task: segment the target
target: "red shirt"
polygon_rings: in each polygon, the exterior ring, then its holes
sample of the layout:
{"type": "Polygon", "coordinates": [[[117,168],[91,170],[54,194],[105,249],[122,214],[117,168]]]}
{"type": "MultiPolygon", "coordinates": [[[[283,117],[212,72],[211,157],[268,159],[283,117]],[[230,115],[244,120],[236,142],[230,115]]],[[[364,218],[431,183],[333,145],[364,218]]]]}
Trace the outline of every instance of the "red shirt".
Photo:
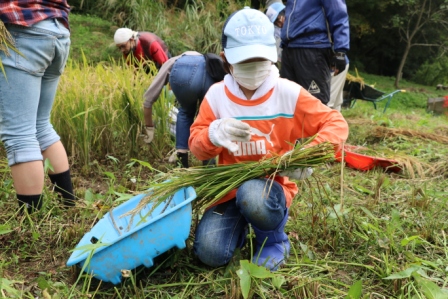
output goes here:
{"type": "Polygon", "coordinates": [[[60,18],[65,27],[69,28],[68,16],[70,8],[66,0],[2,0],[0,3],[0,19],[5,23],[20,25],[28,27],[43,20],[53,18],[60,18]]]}

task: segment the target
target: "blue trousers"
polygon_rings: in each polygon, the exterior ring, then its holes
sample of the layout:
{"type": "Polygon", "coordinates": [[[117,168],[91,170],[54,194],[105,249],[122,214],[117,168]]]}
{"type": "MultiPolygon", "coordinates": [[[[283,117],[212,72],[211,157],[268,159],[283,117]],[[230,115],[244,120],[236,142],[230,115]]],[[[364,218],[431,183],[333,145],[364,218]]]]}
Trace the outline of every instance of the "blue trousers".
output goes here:
{"type": "Polygon", "coordinates": [[[286,207],[286,201],[283,189],[279,183],[265,179],[255,179],[244,182],[238,189],[235,199],[217,206],[212,207],[204,213],[199,223],[195,233],[194,249],[195,253],[202,262],[210,266],[217,267],[227,264],[231,259],[236,248],[242,245],[246,237],[247,228],[247,224],[250,223],[259,229],[268,231],[276,228],[284,218],[286,207]]]}
{"type": "Polygon", "coordinates": [[[210,86],[216,82],[207,74],[205,66],[205,59],[203,55],[184,55],[175,62],[172,68],[169,79],[170,86],[177,100],[180,105],[176,125],[176,149],[188,149],[188,140],[190,136],[190,129],[198,110],[199,106],[210,86]]]}

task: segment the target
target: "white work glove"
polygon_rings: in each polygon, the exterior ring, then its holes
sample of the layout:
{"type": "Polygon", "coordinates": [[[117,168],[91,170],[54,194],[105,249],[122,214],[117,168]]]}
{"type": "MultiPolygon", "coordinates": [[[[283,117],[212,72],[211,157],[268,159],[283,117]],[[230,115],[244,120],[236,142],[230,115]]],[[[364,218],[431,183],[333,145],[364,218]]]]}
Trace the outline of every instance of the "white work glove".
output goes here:
{"type": "Polygon", "coordinates": [[[212,143],[216,146],[221,146],[226,148],[234,153],[239,150],[239,146],[234,142],[246,142],[250,140],[251,136],[250,129],[249,125],[239,120],[232,118],[222,118],[224,119],[219,119],[212,122],[209,127],[209,137],[212,143]]]}
{"type": "Polygon", "coordinates": [[[145,127],[145,132],[146,136],[144,138],[144,142],[148,144],[149,144],[153,141],[154,137],[155,129],[154,127],[145,127]]]}
{"type": "Polygon", "coordinates": [[[310,167],[305,167],[307,168],[300,168],[293,170],[286,170],[279,173],[279,175],[288,177],[291,179],[299,180],[303,180],[306,179],[312,175],[313,171],[314,170],[310,167]]]}

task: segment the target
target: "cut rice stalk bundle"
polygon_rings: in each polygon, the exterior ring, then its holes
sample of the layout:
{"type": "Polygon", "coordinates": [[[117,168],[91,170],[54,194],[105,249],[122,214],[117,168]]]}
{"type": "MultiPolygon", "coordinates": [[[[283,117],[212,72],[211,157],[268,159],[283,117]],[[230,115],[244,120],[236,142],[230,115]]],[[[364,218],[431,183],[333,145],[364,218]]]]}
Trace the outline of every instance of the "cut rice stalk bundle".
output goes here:
{"type": "Polygon", "coordinates": [[[194,188],[197,195],[196,199],[193,203],[193,209],[197,211],[203,211],[214,204],[225,196],[229,192],[238,187],[247,180],[266,177],[272,178],[278,173],[284,170],[291,170],[299,168],[311,167],[315,167],[334,160],[335,155],[334,150],[334,146],[328,142],[321,143],[310,147],[305,147],[316,137],[313,137],[305,143],[300,145],[296,145],[294,149],[287,154],[283,155],[273,155],[259,161],[248,162],[212,167],[205,167],[201,166],[188,168],[177,168],[162,174],[155,179],[149,187],[150,192],[144,197],[136,208],[123,215],[122,217],[139,213],[146,205],[153,204],[152,210],[149,213],[158,205],[171,196],[181,188],[190,186],[194,188]]]}
{"type": "Polygon", "coordinates": [[[0,19],[0,51],[4,52],[7,55],[9,55],[8,48],[13,48],[14,44],[14,41],[11,35],[7,30],[3,22],[0,19]]]}
{"type": "Polygon", "coordinates": [[[356,77],[348,73],[346,75],[346,80],[350,82],[355,82],[360,84],[361,90],[365,87],[365,83],[363,78],[359,76],[357,69],[355,67],[356,77]]]}
{"type": "MultiPolygon", "coordinates": [[[[4,52],[6,56],[10,56],[9,49],[11,49],[20,54],[18,50],[15,48],[14,44],[14,40],[12,36],[8,31],[3,22],[0,19],[0,52],[4,52]]],[[[6,74],[2,63],[1,56],[0,59],[0,69],[6,78],[6,74]]]]}

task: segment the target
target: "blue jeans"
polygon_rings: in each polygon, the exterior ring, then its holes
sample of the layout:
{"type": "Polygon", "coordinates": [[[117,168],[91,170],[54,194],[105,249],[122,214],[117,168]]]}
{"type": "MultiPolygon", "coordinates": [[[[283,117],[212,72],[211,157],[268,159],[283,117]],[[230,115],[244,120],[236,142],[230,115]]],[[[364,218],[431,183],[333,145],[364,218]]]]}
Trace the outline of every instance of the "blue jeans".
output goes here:
{"type": "Polygon", "coordinates": [[[6,24],[7,28],[15,40],[15,47],[25,56],[23,57],[11,50],[9,51],[11,55],[7,56],[1,51],[0,56],[6,72],[6,78],[0,71],[0,137],[6,148],[8,163],[11,166],[19,163],[43,160],[41,152],[45,150],[60,139],[50,122],[50,115],[60,77],[64,69],[68,57],[70,44],[70,31],[55,19],[49,19],[40,22],[30,27],[6,24]]]}
{"type": "Polygon", "coordinates": [[[184,55],[175,62],[170,73],[169,82],[172,90],[177,100],[180,105],[176,125],[176,149],[188,149],[188,141],[190,134],[190,129],[198,110],[198,108],[210,86],[216,82],[207,74],[205,66],[205,59],[203,55],[184,55]]]}
{"type": "Polygon", "coordinates": [[[285,214],[286,206],[286,201],[283,189],[280,184],[274,181],[263,179],[255,179],[244,182],[238,189],[235,199],[225,203],[213,207],[205,212],[196,229],[195,236],[194,249],[195,253],[202,262],[210,266],[216,267],[224,265],[228,263],[232,257],[235,249],[243,244],[246,236],[248,222],[259,229],[268,231],[276,228],[283,219],[285,214]],[[266,197],[267,190],[269,192],[266,197]]]}

